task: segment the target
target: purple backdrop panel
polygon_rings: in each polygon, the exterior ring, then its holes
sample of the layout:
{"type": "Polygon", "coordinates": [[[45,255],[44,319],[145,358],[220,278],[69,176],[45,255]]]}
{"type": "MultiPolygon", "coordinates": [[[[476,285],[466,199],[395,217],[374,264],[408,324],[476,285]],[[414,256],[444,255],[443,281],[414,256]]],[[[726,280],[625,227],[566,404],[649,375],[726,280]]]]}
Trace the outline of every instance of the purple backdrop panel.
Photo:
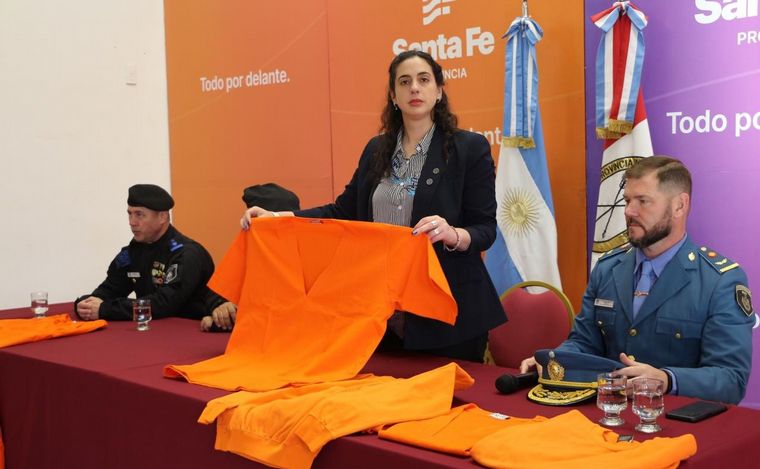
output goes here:
{"type": "MultiPolygon", "coordinates": [[[[692,209],[688,226],[689,235],[695,240],[740,263],[749,277],[750,287],[760,285],[760,190],[760,31],[759,0],[744,0],[729,2],[701,0],[671,2],[640,0],[635,3],[650,19],[644,31],[646,46],[642,83],[654,153],[678,157],[691,169],[694,182],[692,209]]],[[[588,17],[610,6],[610,0],[586,0],[585,45],[586,71],[586,125],[587,143],[588,233],[592,234],[599,181],[602,142],[596,139],[594,131],[594,68],[596,51],[601,35],[588,17]]],[[[760,408],[760,333],[756,332],[754,339],[754,367],[744,405],[760,408]]]]}

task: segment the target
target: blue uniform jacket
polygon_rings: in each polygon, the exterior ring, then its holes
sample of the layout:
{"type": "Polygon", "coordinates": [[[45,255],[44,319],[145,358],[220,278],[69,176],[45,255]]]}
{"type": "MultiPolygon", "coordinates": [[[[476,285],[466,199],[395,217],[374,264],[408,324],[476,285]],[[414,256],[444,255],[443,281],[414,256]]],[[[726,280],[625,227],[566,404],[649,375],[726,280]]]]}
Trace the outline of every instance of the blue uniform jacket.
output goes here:
{"type": "Polygon", "coordinates": [[[676,376],[677,394],[737,404],[744,396],[751,367],[753,315],[744,312],[737,303],[737,286],[747,286],[747,278],[744,272],[730,260],[714,254],[712,258],[688,239],[666,266],[653,286],[634,320],[632,314],[635,256],[634,249],[614,251],[600,259],[592,273],[583,301],[582,307],[569,338],[558,348],[594,354],[617,360],[621,351],[638,361],[659,368],[668,368],[676,376]]]}

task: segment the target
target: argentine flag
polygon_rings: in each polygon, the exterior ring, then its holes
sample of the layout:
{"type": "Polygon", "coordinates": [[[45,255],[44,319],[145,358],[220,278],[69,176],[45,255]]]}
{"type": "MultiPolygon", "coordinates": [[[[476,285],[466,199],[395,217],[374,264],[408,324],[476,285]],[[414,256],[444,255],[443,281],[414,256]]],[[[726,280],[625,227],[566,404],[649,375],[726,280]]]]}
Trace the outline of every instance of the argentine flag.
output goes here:
{"type": "Polygon", "coordinates": [[[501,143],[496,176],[497,219],[498,227],[496,241],[486,254],[485,263],[497,291],[501,295],[514,284],[529,280],[542,281],[562,290],[557,260],[557,233],[552,200],[537,96],[538,76],[534,45],[542,38],[542,30],[531,18],[524,16],[515,20],[503,37],[507,38],[505,66],[504,136],[501,143]]]}

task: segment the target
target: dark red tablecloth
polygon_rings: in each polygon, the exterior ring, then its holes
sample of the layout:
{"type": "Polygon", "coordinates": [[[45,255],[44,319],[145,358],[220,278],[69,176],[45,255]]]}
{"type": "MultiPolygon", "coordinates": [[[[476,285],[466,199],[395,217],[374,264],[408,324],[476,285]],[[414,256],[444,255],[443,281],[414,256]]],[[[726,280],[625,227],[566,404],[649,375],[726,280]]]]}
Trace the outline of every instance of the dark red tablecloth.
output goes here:
{"type": "MultiPolygon", "coordinates": [[[[163,365],[192,363],[223,353],[228,334],[200,333],[197,321],[171,318],[153,321],[151,332],[138,332],[130,322],[111,322],[106,329],[79,336],[68,337],[0,349],[0,425],[5,445],[7,469],[59,467],[95,468],[212,467],[259,467],[256,463],[235,455],[214,450],[215,425],[200,425],[196,421],[208,400],[224,395],[223,391],[162,378],[163,365]]],[[[758,465],[752,452],[760,442],[760,411],[732,406],[729,411],[701,423],[691,424],[660,418],[663,431],[656,436],[676,436],[691,432],[697,439],[699,453],[685,463],[683,467],[750,467],[758,465]]],[[[472,460],[445,455],[379,439],[372,435],[354,435],[328,443],[316,460],[314,468],[346,467],[412,469],[476,467],[472,460]]],[[[493,384],[496,378],[511,370],[465,362],[459,362],[477,381],[473,388],[457,393],[456,403],[475,402],[482,408],[520,417],[551,416],[566,412],[569,408],[541,406],[527,401],[523,392],[505,396],[496,392],[493,384]]],[[[380,375],[407,377],[447,363],[447,359],[421,355],[376,354],[364,370],[380,375]]],[[[616,430],[642,440],[650,437],[634,431],[636,416],[628,409],[622,414],[628,423],[616,430]]],[[[693,400],[677,396],[666,396],[666,408],[673,409],[693,400]]],[[[592,420],[598,419],[602,413],[591,403],[577,407],[592,420]]],[[[30,315],[27,309],[0,311],[0,319],[30,315]]],[[[71,304],[52,306],[49,314],[71,310],[71,304]]]]}

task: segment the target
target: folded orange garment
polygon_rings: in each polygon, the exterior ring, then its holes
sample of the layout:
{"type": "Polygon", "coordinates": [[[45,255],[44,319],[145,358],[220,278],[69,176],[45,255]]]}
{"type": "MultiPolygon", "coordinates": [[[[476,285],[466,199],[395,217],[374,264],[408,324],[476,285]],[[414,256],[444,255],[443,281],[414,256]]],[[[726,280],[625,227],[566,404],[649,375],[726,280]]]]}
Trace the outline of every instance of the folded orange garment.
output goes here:
{"type": "Polygon", "coordinates": [[[450,411],[454,391],[468,388],[474,383],[473,379],[454,362],[436,369],[405,379],[387,377],[365,376],[360,379],[310,385],[257,393],[244,391],[210,401],[199,419],[201,423],[210,423],[217,419],[216,449],[228,451],[271,466],[293,469],[309,468],[323,446],[333,439],[388,423],[430,418],[450,411]]]}
{"type": "Polygon", "coordinates": [[[8,319],[0,320],[0,348],[20,344],[45,340],[58,337],[83,334],[107,326],[106,320],[84,321],[72,321],[69,315],[64,313],[40,318],[16,319],[8,319]]]}
{"type": "Polygon", "coordinates": [[[385,333],[387,319],[398,309],[454,325],[457,313],[457,306],[433,248],[427,238],[411,236],[411,228],[372,223],[335,220],[317,220],[288,217],[254,219],[249,230],[240,232],[209,282],[209,287],[239,306],[235,325],[224,354],[192,365],[170,365],[165,368],[164,377],[185,378],[188,382],[230,390],[266,391],[294,384],[314,383],[354,378],[367,361],[385,333]]]}
{"type": "Polygon", "coordinates": [[[447,414],[428,419],[411,421],[395,424],[386,428],[382,428],[378,433],[381,438],[392,440],[436,451],[463,456],[469,456],[472,446],[479,440],[492,433],[509,427],[545,421],[547,417],[539,416],[532,419],[509,417],[500,413],[484,410],[471,403],[451,409],[447,414]]]}
{"type": "Polygon", "coordinates": [[[642,441],[618,442],[619,434],[592,422],[576,409],[543,422],[504,429],[482,439],[472,447],[471,457],[485,467],[518,469],[525,468],[577,468],[606,467],[618,469],[638,469],[675,468],[681,462],[697,452],[696,439],[690,433],[675,438],[663,437],[642,441]]]}

